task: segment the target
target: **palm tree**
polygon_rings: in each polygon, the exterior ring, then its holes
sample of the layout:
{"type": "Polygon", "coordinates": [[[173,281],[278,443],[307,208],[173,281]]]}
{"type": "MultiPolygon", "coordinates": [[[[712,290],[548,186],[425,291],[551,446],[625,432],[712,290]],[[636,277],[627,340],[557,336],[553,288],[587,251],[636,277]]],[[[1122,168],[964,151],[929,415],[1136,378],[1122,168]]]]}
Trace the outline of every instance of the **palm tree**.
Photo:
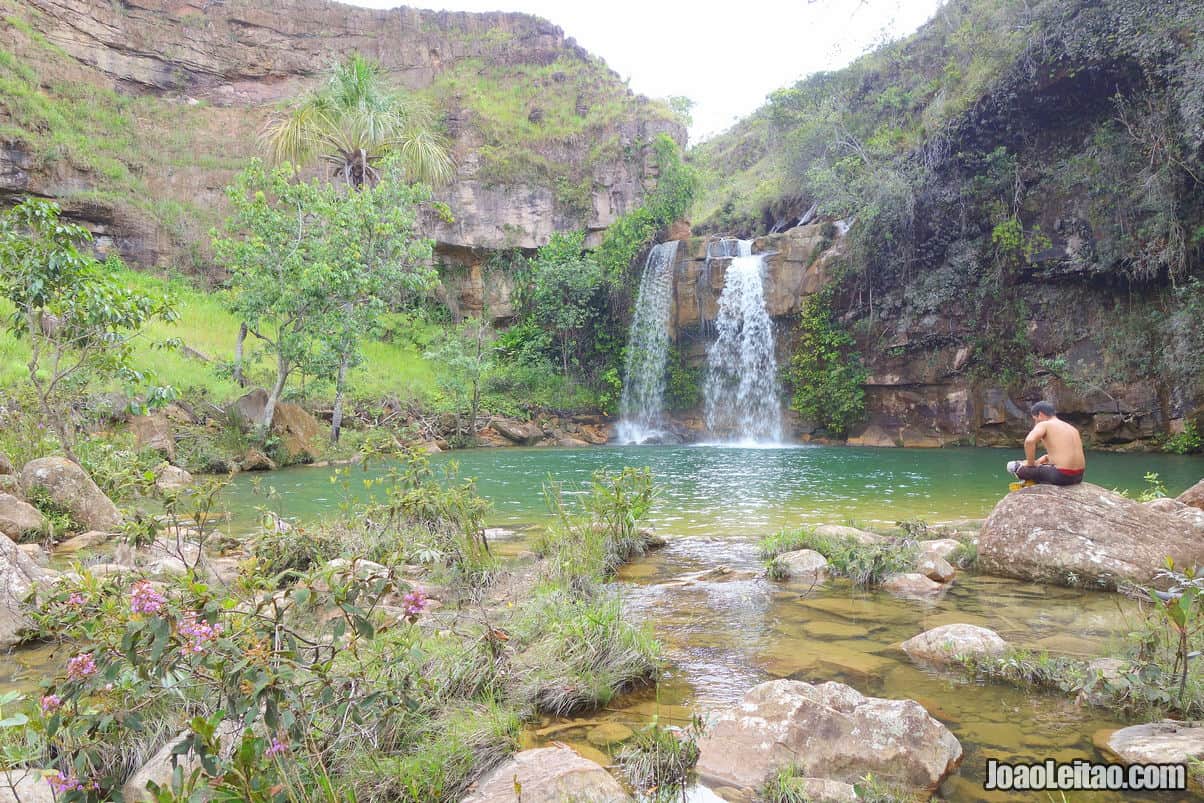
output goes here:
{"type": "Polygon", "coordinates": [[[332,68],[326,83],[268,121],[262,136],[273,161],[288,161],[302,166],[319,160],[329,165],[333,175],[356,188],[379,179],[376,165],[388,154],[397,157],[410,179],[436,185],[445,183],[453,177],[455,166],[446,141],[437,130],[434,111],[422,98],[385,86],[380,66],[358,54],[332,68]]]}
{"type": "MultiPolygon", "coordinates": [[[[282,113],[269,118],[262,135],[271,160],[304,165],[318,160],[329,165],[333,178],[342,179],[351,190],[379,181],[378,165],[386,156],[395,158],[410,180],[438,186],[451,180],[456,170],[446,139],[439,133],[433,109],[420,97],[385,86],[380,66],[356,53],[344,63],[334,65],[325,84],[304,97],[282,113]]],[[[340,436],[345,381],[352,354],[342,349],[336,384],[331,436],[336,444],[340,436]]]]}

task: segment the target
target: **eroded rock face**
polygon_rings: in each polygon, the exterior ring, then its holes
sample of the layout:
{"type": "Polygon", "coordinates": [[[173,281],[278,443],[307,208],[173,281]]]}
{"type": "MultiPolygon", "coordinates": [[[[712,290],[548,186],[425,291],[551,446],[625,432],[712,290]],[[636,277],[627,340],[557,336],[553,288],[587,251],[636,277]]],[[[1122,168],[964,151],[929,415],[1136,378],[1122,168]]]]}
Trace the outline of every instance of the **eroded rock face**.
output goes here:
{"type": "Polygon", "coordinates": [[[0,492],[0,534],[18,541],[24,534],[40,531],[44,523],[44,517],[36,508],[10,494],[0,492]]]}
{"type": "Polygon", "coordinates": [[[1038,485],[1007,494],[996,506],[979,535],[978,566],[986,573],[1041,582],[1114,588],[1119,581],[1151,584],[1169,556],[1179,565],[1204,565],[1204,512],[1170,499],[1144,505],[1089,483],[1066,487],[1038,485]]]}
{"type": "Polygon", "coordinates": [[[853,783],[870,773],[915,789],[933,790],[961,762],[962,750],[958,740],[917,702],[866,697],[845,684],[831,682],[815,685],[793,680],[775,680],[752,688],[737,706],[720,711],[699,743],[701,753],[697,770],[711,785],[755,788],[780,767],[797,763],[806,776],[853,783]]]}
{"type": "Polygon", "coordinates": [[[69,460],[61,457],[45,457],[32,460],[24,466],[21,473],[21,485],[27,495],[37,488],[43,488],[54,502],[69,511],[74,520],[90,530],[114,531],[122,524],[122,516],[116,507],[91,479],[82,468],[69,460]]]}
{"type": "Polygon", "coordinates": [[[949,624],[930,629],[901,643],[901,647],[910,658],[932,663],[947,663],[956,659],[984,655],[999,655],[1007,649],[1007,643],[994,631],[983,627],[967,624],[949,624]]]}
{"type": "Polygon", "coordinates": [[[580,803],[628,803],[632,799],[609,773],[599,765],[582,757],[569,748],[558,746],[521,751],[478,781],[473,792],[463,799],[463,803],[515,803],[519,798],[515,790],[521,788],[521,803],[560,803],[571,800],[580,803]]]}
{"type": "Polygon", "coordinates": [[[272,429],[280,438],[281,448],[290,461],[310,462],[320,453],[316,442],[321,433],[321,425],[308,411],[298,405],[287,402],[277,403],[274,413],[272,429]]]}

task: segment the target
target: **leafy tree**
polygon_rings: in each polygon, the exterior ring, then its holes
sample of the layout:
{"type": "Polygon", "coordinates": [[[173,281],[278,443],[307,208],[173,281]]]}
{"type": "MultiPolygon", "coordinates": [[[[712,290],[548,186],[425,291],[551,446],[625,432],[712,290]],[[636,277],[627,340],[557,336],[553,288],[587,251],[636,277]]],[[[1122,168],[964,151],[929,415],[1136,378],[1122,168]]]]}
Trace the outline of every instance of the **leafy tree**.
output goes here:
{"type": "MultiPolygon", "coordinates": [[[[112,276],[121,263],[114,257],[103,263],[81,250],[91,242],[91,234],[82,227],[62,221],[58,204],[31,197],[0,216],[0,292],[14,305],[9,327],[16,336],[29,339],[28,375],[43,414],[55,432],[68,459],[79,462],[74,450],[75,432],[70,419],[71,398],[90,382],[117,378],[130,385],[144,386],[148,376],[132,367],[133,344],[151,320],[173,321],[177,317],[169,300],[123,288],[112,276]]],[[[172,398],[171,388],[149,388],[145,404],[152,406],[172,398]]]]}
{"type": "Polygon", "coordinates": [[[409,180],[438,185],[453,177],[455,166],[446,142],[437,129],[434,110],[420,97],[385,86],[383,70],[375,63],[356,53],[347,62],[333,66],[325,84],[270,120],[263,133],[272,161],[306,164],[319,159],[329,165],[333,175],[342,178],[347,185],[358,188],[380,180],[380,167],[387,155],[396,157],[409,180]]]}
{"type": "Polygon", "coordinates": [[[835,434],[842,435],[864,415],[864,385],[866,374],[859,355],[853,350],[854,342],[851,336],[836,323],[831,312],[832,292],[830,288],[807,297],[798,324],[798,343],[787,373],[794,390],[791,407],[805,419],[818,423],[835,434]]]}
{"type": "Polygon", "coordinates": [[[480,407],[482,386],[485,378],[495,365],[495,348],[488,325],[479,318],[472,318],[443,331],[437,342],[426,354],[427,359],[444,367],[439,378],[440,387],[456,406],[457,413],[467,407],[469,411],[470,421],[468,434],[470,441],[475,440],[480,407]]]}
{"type": "Polygon", "coordinates": [[[530,264],[530,287],[527,299],[531,314],[535,321],[552,333],[557,344],[564,378],[569,377],[569,356],[580,334],[593,313],[591,302],[602,281],[600,270],[592,257],[583,251],[584,234],[580,232],[555,233],[548,244],[541,248],[530,264]]]}
{"type": "Polygon", "coordinates": [[[228,190],[233,212],[222,237],[214,232],[214,253],[231,274],[228,307],[246,322],[249,333],[263,343],[276,360],[276,377],[259,428],[262,435],[271,425],[276,405],[291,374],[298,370],[335,378],[340,395],[346,380],[346,367],[358,353],[360,339],[394,292],[426,290],[435,280],[429,261],[432,243],[415,237],[415,205],[428,198],[425,188],[407,186],[385,173],[385,181],[357,192],[319,181],[297,182],[291,165],[270,170],[254,161],[228,190]]]}

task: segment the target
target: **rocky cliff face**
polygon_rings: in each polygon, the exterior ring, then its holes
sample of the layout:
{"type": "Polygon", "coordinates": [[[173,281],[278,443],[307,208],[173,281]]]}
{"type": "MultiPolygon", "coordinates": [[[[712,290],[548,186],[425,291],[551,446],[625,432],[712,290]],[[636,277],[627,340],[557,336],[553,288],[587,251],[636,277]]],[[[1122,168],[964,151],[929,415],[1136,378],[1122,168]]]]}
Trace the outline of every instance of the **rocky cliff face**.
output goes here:
{"type": "MultiPolygon", "coordinates": [[[[548,22],[524,14],[435,12],[405,7],[380,12],[317,0],[2,0],[5,58],[0,68],[11,71],[17,91],[0,93],[0,195],[37,194],[54,197],[97,232],[102,248],[114,247],[136,264],[206,269],[206,230],[221,218],[222,188],[245,161],[259,152],[256,134],[273,106],[311,87],[333,62],[355,51],[379,61],[400,84],[431,97],[442,108],[459,166],[457,179],[437,195],[452,209],[453,223],[432,218],[428,228],[442,260],[464,266],[470,278],[493,248],[538,248],[554,230],[579,227],[597,233],[639,202],[651,177],[646,145],[662,131],[684,143],[684,131],[661,106],[631,94],[616,76],[548,22]],[[548,81],[557,91],[544,94],[573,100],[572,114],[555,128],[539,126],[547,108],[513,108],[515,119],[491,120],[476,100],[481,89],[472,81],[484,73],[504,93],[507,83],[548,81]],[[497,169],[509,125],[520,125],[536,168],[497,169]],[[81,102],[105,111],[104,117],[71,129],[70,110],[81,102]],[[581,137],[607,144],[603,150],[579,148],[581,137]],[[616,112],[603,119],[595,109],[603,104],[616,112]]],[[[449,293],[467,313],[480,311],[479,295],[469,281],[450,281],[449,293]]]]}

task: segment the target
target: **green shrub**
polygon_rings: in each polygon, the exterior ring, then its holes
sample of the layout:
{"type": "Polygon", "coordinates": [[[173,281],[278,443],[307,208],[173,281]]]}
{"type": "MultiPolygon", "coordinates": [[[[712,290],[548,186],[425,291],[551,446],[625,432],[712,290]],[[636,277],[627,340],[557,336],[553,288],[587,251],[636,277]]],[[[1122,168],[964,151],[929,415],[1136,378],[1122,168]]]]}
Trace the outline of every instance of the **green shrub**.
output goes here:
{"type": "Polygon", "coordinates": [[[806,297],[796,330],[798,340],[786,376],[793,390],[791,406],[805,420],[816,424],[837,435],[843,435],[865,415],[864,386],[867,374],[854,347],[853,338],[836,322],[831,309],[833,294],[831,288],[806,297]]]}
{"type": "Polygon", "coordinates": [[[1161,447],[1164,452],[1183,455],[1199,453],[1204,447],[1204,438],[1199,431],[1196,422],[1189,420],[1185,424],[1182,432],[1166,436],[1161,442],[1161,447]]]}
{"type": "Polygon", "coordinates": [[[273,578],[277,587],[285,587],[298,579],[304,574],[322,565],[341,554],[344,544],[324,528],[310,529],[300,526],[290,525],[273,517],[249,543],[249,552],[255,560],[258,572],[268,578],[273,578]]]}
{"type": "Polygon", "coordinates": [[[699,757],[698,737],[702,731],[702,720],[695,716],[688,729],[661,727],[655,719],[626,742],[616,757],[621,772],[634,788],[646,794],[657,794],[666,798],[687,784],[690,774],[699,757]]]}

